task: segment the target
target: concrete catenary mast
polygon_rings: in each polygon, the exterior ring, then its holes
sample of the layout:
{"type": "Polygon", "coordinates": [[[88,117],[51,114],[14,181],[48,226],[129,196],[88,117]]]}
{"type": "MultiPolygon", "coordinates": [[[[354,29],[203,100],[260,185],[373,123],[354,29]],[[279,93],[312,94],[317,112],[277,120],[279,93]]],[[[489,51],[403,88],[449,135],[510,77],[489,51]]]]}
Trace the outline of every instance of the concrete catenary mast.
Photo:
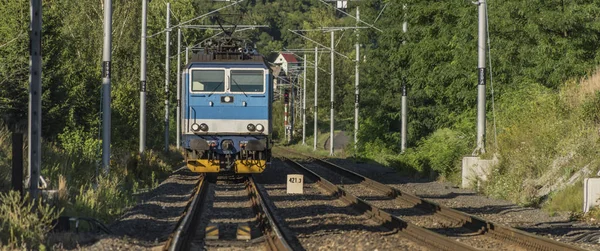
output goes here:
{"type": "Polygon", "coordinates": [[[331,75],[330,100],[331,98],[330,105],[330,141],[329,139],[330,147],[330,155],[334,155],[334,54],[334,30],[331,30],[331,50],[330,54],[331,64],[331,75]]]}
{"type": "Polygon", "coordinates": [[[485,66],[486,56],[486,36],[487,32],[486,2],[485,0],[480,0],[478,3],[478,12],[479,16],[478,29],[478,91],[477,114],[477,147],[475,151],[476,153],[485,153],[485,138],[486,116],[486,70],[485,66]]]}
{"type": "Polygon", "coordinates": [[[181,32],[181,28],[178,28],[177,53],[177,93],[176,97],[177,97],[176,120],[176,147],[179,149],[181,145],[181,36],[182,36],[181,32]]]}
{"type": "Polygon", "coordinates": [[[41,117],[42,73],[41,34],[42,36],[42,5],[41,0],[31,0],[30,5],[30,77],[28,117],[28,136],[29,152],[28,156],[29,192],[33,199],[37,199],[39,195],[38,186],[40,177],[41,157],[41,117]]]}
{"type": "Polygon", "coordinates": [[[165,45],[166,49],[165,64],[165,116],[164,120],[165,128],[165,151],[168,151],[169,147],[169,84],[170,78],[169,80],[170,68],[170,32],[171,28],[170,27],[170,3],[167,3],[166,24],[166,41],[165,45]]]}
{"type": "Polygon", "coordinates": [[[112,39],[112,0],[106,0],[104,3],[104,23],[103,25],[104,29],[102,71],[102,90],[103,95],[102,116],[103,135],[102,146],[102,156],[104,173],[108,174],[110,166],[110,161],[111,127],[111,61],[112,39]]]}
{"type": "MultiPolygon", "coordinates": [[[[356,35],[356,41],[355,48],[356,52],[355,63],[355,101],[354,136],[354,148],[357,149],[358,140],[358,136],[359,124],[358,120],[359,116],[359,66],[360,58],[359,53],[360,55],[359,34],[358,29],[355,29],[356,35]]],[[[356,16],[357,20],[356,25],[358,28],[359,24],[360,16],[359,7],[357,7],[356,12],[356,16]]]]}
{"type": "Polygon", "coordinates": [[[318,96],[317,92],[318,82],[318,47],[315,47],[315,71],[314,92],[314,141],[313,150],[316,151],[317,149],[318,127],[318,116],[317,118],[318,110],[318,96]]]}
{"type": "MultiPolygon", "coordinates": [[[[407,129],[407,94],[406,79],[403,79],[402,86],[401,112],[401,152],[404,153],[406,149],[407,129]]],[[[405,14],[404,16],[405,20],[402,27],[403,33],[407,33],[408,26],[406,20],[406,5],[404,5],[403,8],[405,10],[405,14]]],[[[403,42],[404,45],[406,42],[406,37],[403,42]]]]}
{"type": "Polygon", "coordinates": [[[146,60],[147,56],[146,51],[147,21],[147,8],[148,0],[142,0],[142,20],[141,35],[140,76],[140,106],[139,137],[139,153],[141,154],[145,151],[146,137],[146,60]]]}
{"type": "Polygon", "coordinates": [[[303,79],[303,98],[302,105],[303,103],[302,112],[302,121],[303,119],[302,130],[303,135],[302,138],[302,144],[306,146],[306,140],[305,142],[306,134],[306,81],[307,61],[307,57],[305,53],[303,59],[304,64],[303,73],[304,74],[303,79]]]}

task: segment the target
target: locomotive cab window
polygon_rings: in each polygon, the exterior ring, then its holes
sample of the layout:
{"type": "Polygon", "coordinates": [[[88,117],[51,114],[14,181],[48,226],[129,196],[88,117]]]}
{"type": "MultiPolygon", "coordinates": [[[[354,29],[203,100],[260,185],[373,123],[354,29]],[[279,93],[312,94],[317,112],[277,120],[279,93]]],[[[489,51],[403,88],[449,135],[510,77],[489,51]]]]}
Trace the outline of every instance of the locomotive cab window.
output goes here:
{"type": "Polygon", "coordinates": [[[192,70],[192,77],[191,90],[194,92],[224,92],[225,90],[224,78],[225,78],[225,70],[192,70]]]}
{"type": "Polygon", "coordinates": [[[232,92],[255,93],[263,93],[265,87],[264,74],[264,70],[231,70],[230,90],[232,92]]]}

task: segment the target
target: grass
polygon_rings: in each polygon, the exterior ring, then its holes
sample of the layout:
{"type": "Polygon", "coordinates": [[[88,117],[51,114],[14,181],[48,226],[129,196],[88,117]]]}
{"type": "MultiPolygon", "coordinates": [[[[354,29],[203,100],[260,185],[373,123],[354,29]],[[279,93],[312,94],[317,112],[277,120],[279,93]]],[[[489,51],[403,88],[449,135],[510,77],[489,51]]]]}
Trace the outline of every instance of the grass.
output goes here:
{"type": "Polygon", "coordinates": [[[547,211],[552,213],[557,212],[562,212],[566,211],[573,212],[582,212],[583,206],[583,201],[582,203],[583,195],[583,182],[577,182],[577,183],[560,191],[559,191],[552,195],[550,200],[542,207],[547,211]]]}
{"type": "Polygon", "coordinates": [[[51,230],[51,226],[52,220],[56,219],[60,212],[53,207],[38,200],[31,202],[27,196],[22,197],[19,192],[13,191],[5,193],[0,193],[0,245],[10,249],[21,249],[25,250],[38,249],[43,249],[46,238],[46,234],[51,230]]]}
{"type": "Polygon", "coordinates": [[[600,78],[597,74],[578,83],[569,81],[558,91],[551,91],[540,85],[534,84],[524,85],[521,89],[505,94],[498,104],[498,151],[500,158],[500,165],[495,168],[483,192],[496,197],[507,199],[522,205],[539,206],[552,210],[580,211],[583,197],[578,195],[568,199],[568,194],[581,193],[582,187],[576,184],[559,186],[554,184],[565,184],[570,177],[587,166],[589,173],[596,173],[600,138],[598,133],[599,127],[600,98],[598,90],[600,86],[600,78]],[[556,191],[548,196],[549,200],[545,200],[545,194],[540,194],[541,188],[550,188],[556,191]]]}
{"type": "MultiPolygon", "coordinates": [[[[36,249],[45,245],[53,246],[46,237],[51,227],[50,222],[59,215],[93,217],[108,225],[121,215],[130,207],[136,203],[135,193],[143,189],[151,189],[157,186],[160,181],[168,176],[173,169],[181,166],[183,159],[181,154],[176,148],[171,148],[169,152],[148,150],[143,156],[121,149],[113,149],[110,172],[107,176],[97,175],[101,171],[99,162],[100,156],[99,147],[101,142],[91,137],[87,137],[79,132],[69,132],[59,136],[60,143],[44,142],[42,146],[42,174],[49,183],[49,189],[59,189],[59,199],[53,208],[39,207],[47,210],[37,214],[40,218],[18,218],[5,217],[2,215],[18,216],[18,208],[23,208],[28,205],[15,204],[21,199],[14,199],[14,194],[8,192],[10,186],[11,164],[11,148],[10,132],[0,124],[0,245],[11,248],[27,247],[24,249],[36,249]],[[6,226],[17,230],[5,230],[6,226]],[[31,235],[20,234],[25,231],[31,235]]],[[[50,242],[63,241],[59,238],[50,238],[50,242]]],[[[24,166],[28,164],[24,159],[24,166]]]]}

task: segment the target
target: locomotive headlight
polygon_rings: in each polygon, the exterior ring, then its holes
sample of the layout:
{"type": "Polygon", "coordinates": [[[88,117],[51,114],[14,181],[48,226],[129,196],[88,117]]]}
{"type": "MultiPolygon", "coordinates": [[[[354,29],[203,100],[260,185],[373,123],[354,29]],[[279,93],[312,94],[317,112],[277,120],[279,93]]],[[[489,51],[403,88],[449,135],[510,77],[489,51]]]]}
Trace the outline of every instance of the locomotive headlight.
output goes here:
{"type": "Polygon", "coordinates": [[[250,123],[250,124],[247,125],[247,130],[250,131],[255,131],[256,128],[255,125],[250,123]]]}
{"type": "Polygon", "coordinates": [[[208,131],[209,128],[207,124],[203,123],[201,124],[200,124],[199,128],[201,129],[199,130],[206,131],[204,132],[208,131]]]}
{"type": "Polygon", "coordinates": [[[200,129],[200,125],[199,125],[195,123],[191,125],[192,130],[195,131],[199,131],[200,129]]]}
{"type": "Polygon", "coordinates": [[[264,131],[264,126],[261,124],[257,124],[256,126],[256,130],[258,130],[260,132],[264,131]]]}

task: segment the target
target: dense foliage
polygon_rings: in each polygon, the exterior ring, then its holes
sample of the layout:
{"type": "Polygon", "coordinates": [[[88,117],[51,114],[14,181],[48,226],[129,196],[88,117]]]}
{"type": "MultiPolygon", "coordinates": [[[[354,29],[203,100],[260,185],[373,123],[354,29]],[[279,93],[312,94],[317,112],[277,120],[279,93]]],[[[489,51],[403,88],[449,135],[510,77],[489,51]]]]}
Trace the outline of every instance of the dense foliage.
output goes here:
{"type": "MultiPolygon", "coordinates": [[[[361,48],[361,130],[359,135],[361,150],[370,157],[384,150],[395,154],[399,149],[401,85],[406,84],[409,90],[409,146],[413,155],[399,161],[418,170],[433,169],[442,174],[452,173],[455,160],[474,149],[475,137],[477,42],[477,6],[468,1],[397,1],[366,0],[350,3],[347,13],[354,13],[358,4],[361,20],[382,29],[361,29],[359,33],[361,48]],[[403,33],[401,23],[406,20],[409,32],[403,33]]],[[[556,93],[563,82],[590,74],[599,63],[600,31],[600,3],[591,0],[569,1],[560,0],[540,1],[509,0],[505,1],[488,1],[490,46],[496,100],[509,93],[519,93],[518,98],[504,98],[514,106],[528,101],[527,93],[518,91],[540,88],[545,92],[556,93]]],[[[102,1],[82,0],[44,0],[43,56],[43,133],[45,140],[56,142],[59,147],[69,152],[98,153],[101,92],[100,68],[102,45],[102,1]]],[[[302,33],[314,41],[301,38],[288,30],[309,30],[323,27],[356,25],[356,20],[317,0],[248,0],[220,14],[247,12],[242,19],[228,19],[229,23],[250,24],[268,24],[269,28],[238,32],[238,36],[255,41],[260,52],[267,54],[287,48],[315,49],[316,43],[329,46],[329,33],[315,30],[302,33]]],[[[112,119],[113,145],[126,151],[135,151],[138,142],[139,64],[141,12],[140,1],[114,0],[113,37],[112,119]]],[[[0,116],[12,130],[24,130],[26,122],[28,71],[28,35],[29,3],[25,1],[9,1],[0,5],[0,116]]],[[[335,32],[336,51],[349,57],[335,56],[336,109],[337,129],[352,131],[354,91],[354,47],[357,35],[353,29],[335,32]]],[[[160,147],[163,139],[164,59],[164,32],[148,39],[148,145],[155,148],[160,147]]],[[[184,0],[172,1],[173,25],[231,3],[184,0]]],[[[329,108],[329,53],[320,53],[319,58],[318,110],[325,111],[329,108]]],[[[151,1],[149,5],[148,34],[154,34],[165,29],[165,1],[151,1]]],[[[219,31],[184,29],[184,45],[193,45],[219,31]]],[[[172,61],[170,93],[175,93],[176,66],[172,61]]],[[[198,24],[215,24],[214,18],[203,18],[192,23],[198,24]]],[[[314,83],[314,69],[308,69],[309,86],[314,83]]],[[[313,87],[307,89],[307,101],[312,105],[313,87]]],[[[176,52],[176,36],[171,36],[171,51],[176,52]]],[[[320,121],[328,120],[328,112],[320,112],[320,121]]],[[[309,104],[307,113],[311,124],[313,107],[309,104]]],[[[315,62],[314,53],[308,53],[308,60],[315,62]]],[[[498,125],[498,133],[503,133],[505,127],[498,125]]],[[[488,85],[488,97],[491,101],[491,89],[488,85]]],[[[175,128],[173,115],[170,128],[175,128]]],[[[172,104],[176,95],[170,95],[172,104]]],[[[507,112],[514,108],[503,107],[507,112]]]]}

